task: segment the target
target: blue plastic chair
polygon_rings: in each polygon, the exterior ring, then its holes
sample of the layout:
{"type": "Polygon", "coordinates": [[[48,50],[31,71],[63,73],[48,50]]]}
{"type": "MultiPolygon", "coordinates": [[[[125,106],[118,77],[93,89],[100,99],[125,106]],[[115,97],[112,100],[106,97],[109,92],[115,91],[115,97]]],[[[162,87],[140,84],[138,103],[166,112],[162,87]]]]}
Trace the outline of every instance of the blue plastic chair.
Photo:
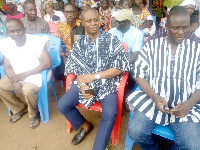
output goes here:
{"type": "Polygon", "coordinates": [[[152,14],[153,21],[155,24],[156,26],[156,16],[153,16],[152,14]]]}
{"type": "MultiPolygon", "coordinates": [[[[47,75],[49,71],[56,67],[60,65],[61,61],[60,54],[60,50],[61,42],[60,38],[56,37],[52,35],[40,33],[39,34],[35,34],[35,35],[40,36],[48,36],[48,37],[50,41],[50,47],[49,52],[52,63],[52,67],[50,69],[42,71],[42,86],[38,92],[38,101],[37,101],[40,114],[41,119],[43,123],[47,123],[49,120],[49,116],[48,99],[48,87],[51,83],[52,84],[55,97],[56,102],[57,101],[57,97],[55,85],[53,81],[52,75],[49,81],[47,83],[47,75]]],[[[0,70],[4,70],[3,66],[0,66],[0,70]]],[[[1,75],[3,73],[0,71],[1,75]]],[[[5,76],[5,73],[4,74],[5,76]]]]}
{"type": "MultiPolygon", "coordinates": [[[[153,131],[151,132],[154,134],[160,136],[169,140],[175,141],[174,140],[174,136],[172,132],[169,127],[170,126],[165,126],[157,125],[153,131]]],[[[127,130],[125,143],[125,147],[124,150],[131,150],[134,143],[134,141],[130,138],[128,134],[128,130],[127,130]]],[[[135,91],[139,91],[141,90],[139,86],[136,84],[135,83],[134,89],[135,91]]],[[[130,121],[133,115],[131,111],[130,114],[129,121],[130,121]]]]}

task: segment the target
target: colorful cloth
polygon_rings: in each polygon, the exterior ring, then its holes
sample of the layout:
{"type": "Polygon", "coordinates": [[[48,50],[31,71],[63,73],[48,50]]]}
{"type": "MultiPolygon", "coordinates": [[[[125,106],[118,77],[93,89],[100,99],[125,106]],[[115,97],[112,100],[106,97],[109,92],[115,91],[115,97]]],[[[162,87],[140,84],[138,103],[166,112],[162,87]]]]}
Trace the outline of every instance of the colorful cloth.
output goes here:
{"type": "Polygon", "coordinates": [[[147,10],[149,9],[144,8],[146,9],[143,9],[141,14],[139,15],[134,15],[133,18],[132,23],[135,27],[139,28],[138,27],[142,25],[142,24],[147,18],[150,14],[151,13],[147,10]]]}
{"type": "MultiPolygon", "coordinates": [[[[124,49],[121,43],[116,36],[112,36],[110,33],[102,32],[99,37],[98,36],[95,40],[95,45],[93,42],[87,35],[82,35],[79,40],[77,40],[69,54],[65,67],[65,75],[72,73],[76,75],[81,75],[97,73],[112,68],[116,68],[123,71],[123,72],[131,70],[130,69],[130,61],[129,57],[127,53],[124,49]]],[[[119,84],[122,74],[111,78],[101,79],[93,81],[89,83],[88,84],[90,88],[93,88],[96,94],[95,96],[87,100],[83,97],[81,91],[79,86],[79,102],[81,103],[88,108],[97,101],[101,101],[103,99],[109,94],[113,93],[117,93],[117,88],[119,84]]],[[[74,84],[78,84],[76,83],[74,82],[74,84]]]]}
{"type": "MultiPolygon", "coordinates": [[[[196,90],[200,89],[200,58],[199,43],[186,39],[180,44],[177,47],[175,56],[172,55],[172,46],[167,42],[166,38],[161,37],[161,38],[154,39],[147,43],[144,48],[140,53],[137,60],[134,65],[134,78],[141,78],[146,79],[152,89],[160,96],[164,98],[168,104],[169,109],[173,109],[176,105],[186,101],[191,97],[196,90]]],[[[134,108],[147,116],[151,120],[157,124],[166,125],[176,122],[192,122],[196,123],[200,122],[200,102],[197,103],[189,112],[185,117],[180,118],[176,118],[175,115],[167,114],[163,113],[157,109],[154,102],[145,92],[141,91],[135,91],[129,96],[127,100],[131,103],[134,108]]]]}
{"type": "MultiPolygon", "coordinates": [[[[58,32],[57,37],[59,37],[64,43],[66,47],[66,50],[65,55],[61,50],[61,55],[63,55],[68,56],[70,49],[71,51],[72,45],[72,38],[74,38],[73,41],[74,41],[73,44],[75,41],[75,37],[72,37],[71,34],[71,30],[77,26],[80,26],[81,24],[81,20],[76,20],[75,26],[72,28],[66,23],[68,22],[63,22],[58,25],[58,32]]],[[[81,32],[82,34],[82,31],[81,32]]]]}
{"type": "Polygon", "coordinates": [[[100,18],[102,19],[102,23],[103,29],[104,31],[109,30],[109,24],[111,16],[111,8],[106,9],[108,10],[103,10],[100,6],[99,10],[100,18]]]}
{"type": "Polygon", "coordinates": [[[46,0],[44,3],[44,8],[46,4],[47,5],[50,5],[52,8],[54,5],[53,1],[49,0],[46,0]]]}

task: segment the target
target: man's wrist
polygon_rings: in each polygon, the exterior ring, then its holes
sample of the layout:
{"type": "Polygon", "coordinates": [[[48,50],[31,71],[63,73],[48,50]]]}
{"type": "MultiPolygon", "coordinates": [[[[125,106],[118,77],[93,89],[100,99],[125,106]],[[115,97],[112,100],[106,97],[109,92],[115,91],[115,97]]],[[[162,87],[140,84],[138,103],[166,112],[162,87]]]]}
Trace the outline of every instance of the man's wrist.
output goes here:
{"type": "Polygon", "coordinates": [[[81,83],[79,86],[80,88],[84,85],[87,85],[85,83],[81,83]]]}

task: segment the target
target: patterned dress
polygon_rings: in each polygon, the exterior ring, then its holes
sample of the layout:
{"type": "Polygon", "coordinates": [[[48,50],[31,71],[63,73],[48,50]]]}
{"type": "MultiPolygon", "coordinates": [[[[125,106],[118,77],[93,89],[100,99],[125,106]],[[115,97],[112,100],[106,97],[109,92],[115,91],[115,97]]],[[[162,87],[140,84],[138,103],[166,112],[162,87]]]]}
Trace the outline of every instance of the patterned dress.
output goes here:
{"type": "Polygon", "coordinates": [[[100,6],[99,10],[100,18],[102,19],[102,23],[103,29],[104,31],[108,31],[109,29],[109,24],[111,16],[111,8],[106,9],[108,10],[103,10],[100,6]]]}
{"type": "MultiPolygon", "coordinates": [[[[154,39],[148,42],[140,53],[137,60],[134,65],[134,77],[146,79],[150,86],[158,95],[162,97],[167,101],[169,109],[173,108],[179,103],[187,101],[197,89],[200,89],[200,55],[199,44],[189,39],[186,39],[180,44],[177,47],[175,56],[172,55],[172,49],[171,45],[167,42],[166,38],[161,37],[161,38],[154,39]]],[[[157,109],[154,102],[147,94],[142,91],[136,91],[131,94],[128,98],[129,103],[142,113],[146,115],[149,119],[155,121],[155,123],[163,125],[168,125],[169,123],[180,122],[191,122],[198,123],[200,120],[200,102],[197,103],[189,112],[185,117],[180,118],[176,118],[175,115],[167,114],[163,113],[157,109]]]]}
{"type": "MultiPolygon", "coordinates": [[[[98,36],[95,40],[95,45],[92,41],[87,35],[82,35],[73,46],[73,47],[69,54],[66,64],[65,69],[65,75],[72,73],[76,75],[81,75],[97,73],[106,70],[110,68],[116,68],[122,70],[123,72],[131,70],[130,69],[130,61],[129,57],[127,53],[124,49],[121,43],[116,36],[112,36],[110,33],[102,32],[99,37],[98,36]]],[[[89,108],[95,101],[99,101],[103,99],[109,94],[113,93],[117,93],[117,88],[119,84],[122,74],[112,78],[96,80],[88,84],[89,87],[94,89],[94,90],[96,94],[95,96],[88,100],[87,100],[82,96],[80,88],[79,89],[79,102],[89,108]]],[[[74,84],[77,84],[77,81],[75,81],[74,84]]]]}

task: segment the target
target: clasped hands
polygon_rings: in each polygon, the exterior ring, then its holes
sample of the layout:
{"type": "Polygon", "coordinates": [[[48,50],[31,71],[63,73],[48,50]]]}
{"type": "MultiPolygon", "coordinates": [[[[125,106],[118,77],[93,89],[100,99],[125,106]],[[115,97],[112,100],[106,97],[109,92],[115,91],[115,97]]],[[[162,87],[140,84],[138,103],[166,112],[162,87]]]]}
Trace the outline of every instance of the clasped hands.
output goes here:
{"type": "Polygon", "coordinates": [[[25,73],[19,73],[21,74],[17,74],[10,78],[10,79],[13,84],[14,88],[17,93],[22,94],[22,84],[18,81],[22,81],[27,77],[25,73]]]}
{"type": "MultiPolygon", "coordinates": [[[[79,75],[77,76],[78,84],[79,85],[82,83],[86,83],[86,84],[91,82],[95,80],[95,75],[93,74],[89,74],[85,75],[79,75]]],[[[84,98],[87,100],[93,97],[93,95],[87,94],[85,94],[85,90],[91,88],[87,85],[82,85],[80,89],[81,89],[81,92],[84,98]]]]}
{"type": "Polygon", "coordinates": [[[169,110],[168,107],[168,105],[166,101],[163,97],[159,96],[156,96],[156,98],[154,98],[154,101],[157,109],[164,113],[168,114],[172,114],[176,116],[176,118],[181,118],[187,115],[192,108],[191,104],[187,101],[181,103],[176,105],[173,109],[169,110]]]}

